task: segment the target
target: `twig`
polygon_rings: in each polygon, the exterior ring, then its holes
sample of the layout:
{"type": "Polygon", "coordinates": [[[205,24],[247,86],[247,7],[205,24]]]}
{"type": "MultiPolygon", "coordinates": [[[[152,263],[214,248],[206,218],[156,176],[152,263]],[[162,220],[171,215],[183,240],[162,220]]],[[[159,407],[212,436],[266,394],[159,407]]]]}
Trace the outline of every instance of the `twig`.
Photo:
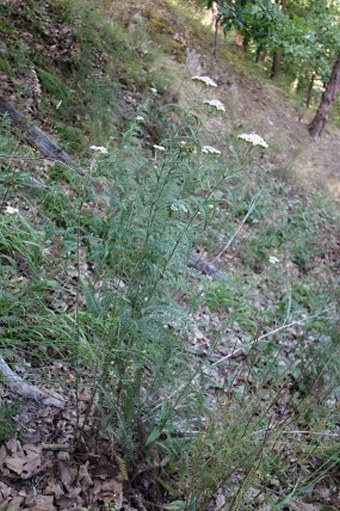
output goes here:
{"type": "Polygon", "coordinates": [[[14,132],[19,132],[25,142],[33,146],[44,156],[58,162],[65,164],[83,176],[85,174],[85,170],[81,168],[78,162],[67,153],[48,135],[41,129],[30,122],[8,102],[0,100],[0,113],[8,116],[12,122],[11,127],[14,132]]]}
{"type": "MultiPolygon", "coordinates": [[[[289,328],[293,326],[302,325],[308,320],[320,316],[321,312],[315,314],[304,319],[298,321],[294,321],[288,324],[284,324],[277,328],[267,333],[262,335],[256,339],[257,342],[273,335],[276,333],[289,328]]],[[[217,361],[213,363],[211,367],[213,367],[219,364],[228,359],[233,358],[236,356],[236,352],[232,352],[234,353],[229,354],[217,361]]],[[[324,312],[326,311],[321,311],[324,312]]],[[[287,317],[285,320],[286,321],[287,317]]]]}
{"type": "Polygon", "coordinates": [[[67,451],[73,448],[71,444],[59,444],[55,443],[57,444],[42,444],[41,447],[44,450],[60,451],[63,450],[67,451]]]}
{"type": "Polygon", "coordinates": [[[237,358],[241,356],[244,358],[246,358],[246,354],[244,350],[241,348],[240,348],[235,351],[214,362],[211,366],[211,368],[217,365],[226,360],[237,358]]]}
{"type": "Polygon", "coordinates": [[[258,203],[257,201],[261,194],[262,194],[262,190],[260,190],[253,198],[251,202],[248,210],[246,214],[242,220],[240,224],[232,236],[227,243],[219,253],[213,258],[213,262],[222,257],[222,256],[229,248],[241,230],[243,226],[249,217],[256,207],[258,203]]]}
{"type": "Polygon", "coordinates": [[[210,263],[199,255],[194,253],[193,253],[191,257],[188,262],[188,266],[195,269],[199,270],[202,274],[207,275],[213,280],[222,280],[226,278],[226,274],[223,272],[217,269],[214,265],[210,263]]]}
{"type": "Polygon", "coordinates": [[[65,404],[64,398],[60,395],[53,391],[50,394],[44,391],[33,385],[26,382],[18,375],[11,369],[2,357],[0,357],[0,372],[5,378],[5,383],[8,385],[12,392],[19,394],[23,397],[36,400],[38,401],[42,401],[44,405],[49,405],[54,406],[58,408],[64,408],[65,404]]]}

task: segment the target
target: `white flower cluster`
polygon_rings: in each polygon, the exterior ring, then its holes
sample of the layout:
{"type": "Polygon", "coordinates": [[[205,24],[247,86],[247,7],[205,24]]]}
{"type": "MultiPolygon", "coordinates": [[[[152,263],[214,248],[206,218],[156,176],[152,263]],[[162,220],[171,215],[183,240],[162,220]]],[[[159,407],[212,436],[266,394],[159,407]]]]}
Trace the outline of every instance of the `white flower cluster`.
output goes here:
{"type": "Polygon", "coordinates": [[[153,147],[154,149],[159,151],[164,152],[166,151],[165,147],[160,145],[154,144],[153,147]]]}
{"type": "Polygon", "coordinates": [[[15,208],[9,205],[8,204],[4,210],[4,213],[8,215],[20,214],[19,213],[19,209],[17,208],[15,208]]]}
{"type": "Polygon", "coordinates": [[[179,206],[175,204],[171,204],[170,207],[171,211],[178,212],[180,210],[184,212],[184,213],[188,213],[188,211],[186,207],[182,204],[179,205],[179,206]]]}
{"type": "Polygon", "coordinates": [[[216,82],[209,77],[207,76],[195,76],[191,78],[194,81],[198,81],[204,83],[206,86],[211,87],[217,87],[217,86],[216,82]]]}
{"type": "Polygon", "coordinates": [[[238,138],[250,143],[254,146],[260,146],[266,148],[268,148],[269,147],[262,137],[254,133],[250,133],[252,134],[244,134],[238,135],[238,138]]]}
{"type": "Polygon", "coordinates": [[[280,260],[274,256],[270,256],[269,259],[269,263],[273,265],[279,264],[280,262],[280,260]]]}
{"type": "Polygon", "coordinates": [[[139,115],[137,116],[136,117],[136,121],[144,121],[144,117],[143,117],[139,115]]]}
{"type": "Polygon", "coordinates": [[[213,100],[205,100],[203,103],[208,105],[216,109],[216,110],[225,112],[226,111],[224,106],[222,102],[220,100],[216,99],[211,99],[213,100]]]}
{"type": "Polygon", "coordinates": [[[211,154],[218,155],[218,156],[222,154],[219,150],[211,146],[207,145],[208,146],[203,146],[202,151],[202,153],[207,154],[211,154]]]}
{"type": "Polygon", "coordinates": [[[91,147],[90,145],[90,150],[101,153],[102,154],[106,154],[108,153],[108,149],[102,146],[98,146],[92,145],[91,147]]]}

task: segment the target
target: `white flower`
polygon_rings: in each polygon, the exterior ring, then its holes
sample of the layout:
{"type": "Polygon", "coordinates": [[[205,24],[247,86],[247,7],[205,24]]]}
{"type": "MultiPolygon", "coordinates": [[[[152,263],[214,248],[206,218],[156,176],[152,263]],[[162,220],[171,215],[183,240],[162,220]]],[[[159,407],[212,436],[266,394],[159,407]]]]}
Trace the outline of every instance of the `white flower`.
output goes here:
{"type": "Polygon", "coordinates": [[[280,262],[280,260],[274,256],[270,256],[269,259],[269,263],[273,264],[274,265],[279,264],[280,262]]]}
{"type": "Polygon", "coordinates": [[[4,213],[10,215],[19,214],[19,209],[17,208],[15,208],[11,206],[6,206],[6,209],[5,207],[4,213]]]}
{"type": "Polygon", "coordinates": [[[211,146],[207,145],[208,146],[203,146],[202,151],[202,153],[207,154],[212,154],[219,155],[223,154],[217,149],[211,146]]]}
{"type": "Polygon", "coordinates": [[[97,146],[93,145],[91,146],[90,147],[90,148],[92,151],[99,152],[102,154],[106,154],[108,153],[108,149],[102,146],[97,146]]]}
{"type": "Polygon", "coordinates": [[[207,86],[213,87],[217,87],[217,85],[210,77],[206,76],[195,76],[191,78],[193,79],[191,80],[195,81],[199,81],[203,83],[207,86]]]}
{"type": "Polygon", "coordinates": [[[166,150],[165,147],[160,145],[155,144],[154,143],[153,148],[156,150],[164,152],[166,150]]]}
{"type": "Polygon", "coordinates": [[[187,142],[185,140],[181,140],[183,141],[180,141],[180,145],[185,146],[187,145],[187,142]]]}
{"type": "Polygon", "coordinates": [[[137,117],[136,115],[136,120],[139,121],[144,121],[144,117],[143,117],[139,115],[137,117]]]}
{"type": "Polygon", "coordinates": [[[212,107],[216,108],[216,110],[225,112],[225,108],[222,102],[217,99],[212,99],[214,100],[205,100],[204,103],[212,107]]]}
{"type": "Polygon", "coordinates": [[[170,207],[171,210],[176,212],[177,210],[178,212],[178,208],[179,209],[177,205],[173,204],[171,204],[170,207]]]}
{"type": "Polygon", "coordinates": [[[157,92],[158,92],[156,88],[152,87],[151,86],[150,90],[153,94],[157,94],[157,92]]]}
{"type": "Polygon", "coordinates": [[[245,134],[237,135],[239,136],[237,137],[250,143],[254,146],[261,146],[265,148],[267,148],[269,147],[262,137],[254,133],[250,133],[252,134],[245,134]]]}

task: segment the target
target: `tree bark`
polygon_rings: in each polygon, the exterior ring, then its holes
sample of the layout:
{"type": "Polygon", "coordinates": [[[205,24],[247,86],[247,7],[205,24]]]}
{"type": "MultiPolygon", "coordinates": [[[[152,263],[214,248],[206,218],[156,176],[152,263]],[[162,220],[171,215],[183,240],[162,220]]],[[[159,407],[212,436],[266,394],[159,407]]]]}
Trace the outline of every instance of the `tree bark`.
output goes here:
{"type": "MultiPolygon", "coordinates": [[[[280,70],[281,65],[282,53],[281,51],[275,51],[273,56],[273,60],[271,72],[271,79],[275,80],[276,79],[278,78],[280,70]]],[[[280,6],[281,6],[282,11],[285,12],[287,8],[286,0],[276,0],[276,3],[280,6]]]]}
{"type": "Polygon", "coordinates": [[[306,107],[309,108],[311,102],[313,89],[315,79],[316,75],[315,71],[313,71],[310,81],[307,94],[306,103],[306,107]]]}
{"type": "Polygon", "coordinates": [[[213,55],[216,60],[217,55],[218,43],[219,27],[220,17],[217,13],[215,16],[214,29],[214,40],[213,55]]]}
{"type": "Polygon", "coordinates": [[[324,92],[321,99],[318,109],[314,118],[310,124],[308,129],[312,137],[320,137],[331,114],[334,105],[336,100],[336,97],[340,89],[340,55],[339,55],[333,67],[332,73],[330,79],[324,92]]]}
{"type": "Polygon", "coordinates": [[[271,72],[271,79],[275,80],[278,76],[280,71],[281,61],[282,53],[279,51],[275,51],[273,56],[273,60],[271,72]]]}

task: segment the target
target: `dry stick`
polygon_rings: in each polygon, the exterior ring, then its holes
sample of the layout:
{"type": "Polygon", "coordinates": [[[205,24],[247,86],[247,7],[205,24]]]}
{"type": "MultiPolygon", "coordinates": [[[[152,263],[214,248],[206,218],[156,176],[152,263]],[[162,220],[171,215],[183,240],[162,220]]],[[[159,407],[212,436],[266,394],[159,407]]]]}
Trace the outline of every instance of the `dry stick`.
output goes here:
{"type": "Polygon", "coordinates": [[[0,99],[0,114],[7,115],[11,120],[14,133],[15,132],[19,131],[24,141],[33,146],[44,156],[55,161],[63,163],[70,167],[82,175],[85,175],[85,170],[81,168],[77,161],[73,159],[70,155],[60,148],[56,142],[40,128],[36,126],[31,122],[27,121],[24,116],[9,103],[0,99]]]}
{"type": "MultiPolygon", "coordinates": [[[[289,328],[293,326],[302,325],[308,320],[320,316],[322,312],[326,312],[324,311],[321,312],[307,317],[307,318],[299,320],[300,321],[294,321],[288,324],[284,324],[277,328],[265,334],[264,334],[257,338],[257,341],[259,341],[273,335],[278,332],[289,328]]],[[[229,354],[217,361],[212,364],[211,367],[213,367],[230,358],[232,358],[232,354],[229,354]]]]}
{"type": "Polygon", "coordinates": [[[188,262],[188,266],[196,269],[205,275],[209,276],[213,280],[222,280],[226,278],[226,274],[216,268],[213,264],[209,263],[206,259],[202,258],[199,254],[193,253],[191,257],[188,262]]]}
{"type": "Polygon", "coordinates": [[[223,254],[227,251],[241,230],[243,226],[249,217],[256,207],[258,203],[258,199],[262,193],[261,189],[253,198],[250,204],[248,211],[241,222],[239,226],[233,235],[229,240],[228,242],[220,252],[213,258],[213,262],[221,258],[223,254]]]}
{"type": "Polygon", "coordinates": [[[23,397],[37,400],[38,401],[43,401],[43,405],[50,405],[54,406],[58,408],[63,408],[65,405],[64,398],[55,392],[52,392],[52,396],[48,393],[44,391],[33,385],[26,382],[18,375],[11,369],[0,355],[0,372],[5,378],[5,382],[13,392],[19,394],[23,397]]]}

